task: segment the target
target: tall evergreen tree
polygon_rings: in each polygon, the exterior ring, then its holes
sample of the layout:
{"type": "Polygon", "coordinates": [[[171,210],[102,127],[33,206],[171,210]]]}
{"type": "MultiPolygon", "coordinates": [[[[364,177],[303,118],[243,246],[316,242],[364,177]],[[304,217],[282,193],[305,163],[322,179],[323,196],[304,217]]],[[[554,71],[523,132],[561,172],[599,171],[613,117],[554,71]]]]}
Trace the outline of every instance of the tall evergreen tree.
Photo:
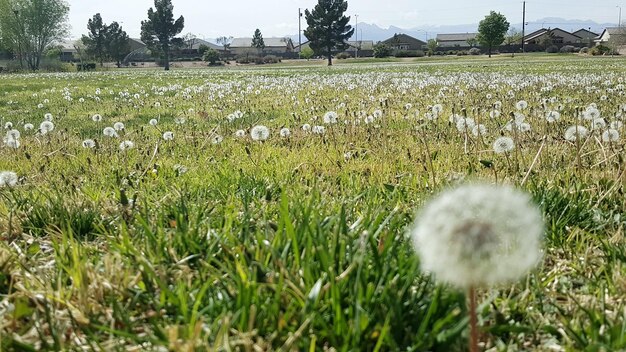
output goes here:
{"type": "Polygon", "coordinates": [[[120,67],[122,61],[130,52],[130,48],[129,37],[127,34],[117,22],[113,22],[107,27],[106,38],[106,46],[107,52],[111,59],[115,61],[118,67],[120,67]]]}
{"type": "Polygon", "coordinates": [[[94,56],[100,62],[100,66],[103,66],[103,62],[106,54],[106,40],[107,28],[99,12],[90,19],[88,21],[87,27],[89,31],[87,35],[83,35],[81,40],[86,47],[87,54],[94,56]]]}
{"type": "Polygon", "coordinates": [[[184,19],[182,15],[178,19],[174,20],[172,0],[154,0],[155,9],[151,8],[148,11],[148,20],[141,22],[141,39],[154,54],[159,53],[165,64],[165,70],[169,70],[170,52],[171,47],[182,43],[182,39],[175,37],[180,34],[184,27],[184,19]]]}
{"type": "Polygon", "coordinates": [[[257,48],[261,54],[265,47],[265,45],[264,40],[261,31],[257,28],[254,33],[253,35],[252,42],[251,46],[257,48]]]}
{"type": "Polygon", "coordinates": [[[350,17],[343,14],[348,8],[348,1],[338,0],[318,0],[318,4],[314,7],[312,11],[305,10],[305,16],[308,26],[303,33],[310,42],[310,46],[317,54],[326,54],[328,61],[328,66],[332,65],[332,49],[345,50],[348,46],[346,42],[354,33],[354,29],[349,25],[350,17]]]}

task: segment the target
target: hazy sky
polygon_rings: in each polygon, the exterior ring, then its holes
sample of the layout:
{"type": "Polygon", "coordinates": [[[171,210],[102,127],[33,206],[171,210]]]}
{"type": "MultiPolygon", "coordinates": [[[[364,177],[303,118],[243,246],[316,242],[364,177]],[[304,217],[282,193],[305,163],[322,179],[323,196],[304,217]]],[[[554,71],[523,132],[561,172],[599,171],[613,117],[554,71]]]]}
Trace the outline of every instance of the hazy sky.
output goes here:
{"type": "MultiPolygon", "coordinates": [[[[281,36],[298,33],[298,8],[311,8],[318,2],[314,0],[275,0],[269,1],[247,0],[223,0],[211,1],[173,0],[175,17],[182,15],[186,18],[184,33],[195,33],[198,37],[212,38],[224,35],[233,36],[251,36],[257,26],[261,30],[264,37],[281,36]]],[[[393,25],[404,28],[410,28],[431,25],[445,25],[478,23],[491,9],[500,12],[506,16],[510,23],[522,23],[522,1],[512,0],[451,0],[433,1],[401,0],[351,0],[346,14],[351,15],[353,24],[357,13],[359,22],[374,23],[382,27],[393,25]]],[[[70,23],[72,27],[72,36],[76,38],[85,33],[87,20],[96,13],[100,12],[106,24],[115,21],[119,21],[131,37],[139,37],[140,22],[146,18],[147,9],[153,5],[153,0],[108,0],[100,1],[78,0],[67,0],[70,5],[70,23]]],[[[591,1],[569,0],[536,0],[527,2],[527,22],[547,17],[558,17],[570,19],[593,20],[600,23],[608,22],[617,23],[619,10],[616,6],[623,6],[626,17],[626,0],[595,0],[591,1]]],[[[307,26],[303,18],[303,27],[307,26]]]]}

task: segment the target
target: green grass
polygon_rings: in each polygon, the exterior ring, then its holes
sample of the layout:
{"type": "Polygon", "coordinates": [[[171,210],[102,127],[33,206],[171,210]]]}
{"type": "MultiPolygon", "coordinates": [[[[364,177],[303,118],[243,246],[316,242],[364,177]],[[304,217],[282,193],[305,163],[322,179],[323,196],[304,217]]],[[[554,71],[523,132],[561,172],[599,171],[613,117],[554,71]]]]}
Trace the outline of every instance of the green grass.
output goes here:
{"type": "Polygon", "coordinates": [[[288,64],[276,66],[159,71],[125,70],[92,73],[0,75],[0,123],[12,122],[22,135],[20,149],[0,148],[0,170],[15,170],[21,179],[15,188],[0,188],[0,279],[1,347],[10,350],[134,349],[223,350],[453,351],[466,349],[468,320],[464,294],[421,272],[408,233],[417,210],[437,192],[466,180],[513,184],[531,193],[546,219],[545,254],[541,265],[520,282],[479,291],[482,343],[494,350],[622,350],[626,345],[623,295],[626,288],[623,142],[604,144],[596,131],[579,144],[564,140],[564,129],[575,123],[590,125],[575,116],[594,102],[608,123],[622,120],[624,59],[529,55],[523,57],[420,59],[399,62],[347,60],[331,68],[288,64]],[[482,138],[460,133],[448,119],[451,114],[471,117],[488,127],[482,138]],[[523,112],[532,131],[515,133],[504,129],[519,100],[526,100],[530,107],[523,112]],[[234,137],[235,131],[260,124],[270,127],[271,137],[263,143],[234,137]],[[340,123],[327,126],[324,136],[302,132],[302,124],[321,125],[326,111],[337,111],[340,123]],[[55,130],[46,136],[22,129],[26,122],[38,126],[47,111],[54,115],[55,130]],[[513,136],[517,148],[508,156],[493,153],[491,144],[500,135],[513,136]],[[127,129],[114,139],[102,135],[103,128],[123,121],[127,129]],[[542,116],[562,104],[560,121],[549,125],[542,116]],[[433,122],[425,115],[434,104],[443,104],[443,113],[433,122]],[[136,147],[123,153],[118,147],[122,140],[132,140],[136,147]],[[364,118],[380,108],[383,116],[368,125],[364,118]],[[98,148],[85,149],[80,145],[85,138],[96,139],[98,148]],[[502,102],[498,119],[488,117],[496,101],[502,102]],[[240,109],[245,116],[229,123],[226,116],[240,109]],[[282,126],[292,129],[289,139],[278,136],[282,126]],[[174,131],[174,141],[163,141],[164,131],[174,131]],[[225,137],[219,145],[210,143],[215,134],[225,137]],[[104,116],[101,123],[90,120],[95,112],[104,116]],[[187,121],[180,126],[174,121],[182,115],[187,121]],[[151,118],[160,119],[156,127],[147,124],[151,118]]]}

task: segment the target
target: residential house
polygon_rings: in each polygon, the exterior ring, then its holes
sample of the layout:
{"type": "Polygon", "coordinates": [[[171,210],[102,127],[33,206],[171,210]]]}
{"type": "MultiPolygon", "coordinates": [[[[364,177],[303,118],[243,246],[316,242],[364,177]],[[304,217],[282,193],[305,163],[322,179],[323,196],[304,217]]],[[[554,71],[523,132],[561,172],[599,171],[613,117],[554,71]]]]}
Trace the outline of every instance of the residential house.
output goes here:
{"type": "Polygon", "coordinates": [[[262,51],[252,46],[252,38],[248,37],[246,38],[237,38],[233,39],[230,45],[230,52],[235,55],[257,55],[261,54],[266,55],[275,55],[279,56],[288,55],[294,52],[294,47],[291,38],[264,38],[265,47],[262,51]]]}
{"type": "Polygon", "coordinates": [[[394,34],[394,36],[381,42],[391,48],[395,51],[411,51],[422,50],[426,45],[426,43],[420,40],[405,34],[394,34]]]}
{"type": "Polygon", "coordinates": [[[436,36],[436,40],[439,47],[469,47],[472,41],[476,40],[478,33],[453,33],[451,34],[439,34],[436,36]]]}
{"type": "Polygon", "coordinates": [[[622,45],[626,44],[626,27],[607,27],[594,41],[599,44],[610,45],[618,45],[622,46],[622,45]]]}
{"type": "Polygon", "coordinates": [[[581,38],[581,42],[587,44],[589,47],[593,44],[595,39],[599,36],[598,34],[586,29],[581,29],[579,30],[572,33],[572,34],[577,36],[581,38]]]}
{"type": "Polygon", "coordinates": [[[558,46],[562,45],[571,44],[577,44],[582,43],[583,39],[579,36],[573,34],[558,28],[550,29],[543,28],[529,34],[524,37],[524,43],[532,45],[545,45],[546,43],[550,43],[558,46]]]}
{"type": "Polygon", "coordinates": [[[81,45],[80,40],[75,41],[67,41],[59,43],[59,47],[61,52],[59,59],[64,62],[70,62],[74,61],[78,59],[78,50],[81,45]]]}
{"type": "Polygon", "coordinates": [[[129,38],[129,44],[130,50],[131,52],[136,50],[145,48],[146,46],[147,45],[140,40],[142,39],[134,38],[129,38]]]}

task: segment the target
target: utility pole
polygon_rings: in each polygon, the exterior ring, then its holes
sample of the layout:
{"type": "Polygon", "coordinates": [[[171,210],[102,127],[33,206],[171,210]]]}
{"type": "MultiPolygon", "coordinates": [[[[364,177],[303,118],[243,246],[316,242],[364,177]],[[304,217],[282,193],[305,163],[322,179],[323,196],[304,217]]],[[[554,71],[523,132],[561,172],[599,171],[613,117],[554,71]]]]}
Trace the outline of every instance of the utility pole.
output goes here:
{"type": "Polygon", "coordinates": [[[355,23],[356,21],[355,28],[355,44],[356,48],[355,58],[358,58],[358,54],[359,46],[360,46],[358,42],[358,14],[355,14],[355,23]]]}
{"type": "Polygon", "coordinates": [[[302,15],[301,8],[298,8],[299,18],[298,20],[299,24],[299,47],[298,51],[299,55],[299,58],[301,58],[302,43],[301,36],[302,31],[301,30],[301,21],[302,15]]]}
{"type": "Polygon", "coordinates": [[[621,26],[621,13],[622,9],[621,6],[617,6],[615,7],[619,8],[618,26],[619,29],[621,26]]]}
{"type": "Polygon", "coordinates": [[[525,27],[526,23],[525,19],[526,11],[526,1],[523,1],[523,13],[522,32],[522,53],[526,52],[525,51],[525,27]]]}

